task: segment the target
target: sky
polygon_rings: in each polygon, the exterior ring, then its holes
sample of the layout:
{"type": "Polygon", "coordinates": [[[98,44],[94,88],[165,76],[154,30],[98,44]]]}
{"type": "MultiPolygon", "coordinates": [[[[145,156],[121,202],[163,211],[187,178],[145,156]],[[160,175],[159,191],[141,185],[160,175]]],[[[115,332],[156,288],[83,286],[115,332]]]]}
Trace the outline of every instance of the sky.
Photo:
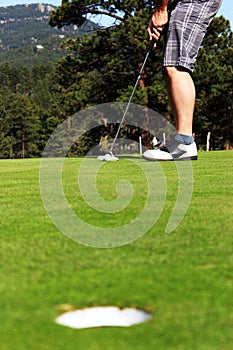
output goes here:
{"type": "MultiPolygon", "coordinates": [[[[0,6],[7,6],[19,4],[24,4],[37,3],[41,2],[44,3],[48,3],[52,5],[58,6],[61,4],[61,0],[49,0],[45,1],[35,0],[0,0],[0,6]]],[[[232,29],[233,29],[233,0],[223,0],[222,6],[221,7],[217,15],[218,16],[223,15],[226,19],[230,20],[232,29]]],[[[107,25],[110,24],[107,20],[107,18],[102,18],[103,25],[107,25]]]]}

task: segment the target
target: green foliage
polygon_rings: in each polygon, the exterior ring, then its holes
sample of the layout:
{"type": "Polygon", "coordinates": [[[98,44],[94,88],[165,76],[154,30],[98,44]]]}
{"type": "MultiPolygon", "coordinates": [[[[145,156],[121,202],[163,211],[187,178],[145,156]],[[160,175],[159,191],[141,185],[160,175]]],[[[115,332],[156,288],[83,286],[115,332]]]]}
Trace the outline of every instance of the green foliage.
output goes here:
{"type": "Polygon", "coordinates": [[[28,96],[20,94],[11,94],[4,100],[4,113],[1,118],[1,123],[0,158],[25,157],[32,157],[39,156],[39,134],[41,130],[41,125],[37,106],[34,103],[28,96]],[[7,145],[6,141],[2,142],[1,141],[7,139],[7,145]]]}
{"type": "Polygon", "coordinates": [[[233,49],[232,44],[232,34],[229,22],[222,17],[214,19],[203,42],[203,46],[200,50],[194,75],[197,91],[196,116],[194,120],[194,125],[199,141],[203,142],[208,131],[212,132],[212,148],[215,142],[223,148],[226,140],[233,144],[233,135],[232,131],[233,121],[233,102],[232,98],[233,92],[233,62],[232,53],[233,49]]]}
{"type": "Polygon", "coordinates": [[[66,50],[60,47],[63,40],[70,38],[68,37],[74,38],[78,35],[82,35],[87,32],[93,31],[100,26],[88,20],[79,28],[73,25],[67,26],[61,30],[52,27],[48,25],[49,16],[51,12],[55,7],[49,5],[37,4],[32,4],[28,5],[18,5],[7,7],[0,7],[0,64],[7,61],[15,66],[20,66],[25,65],[28,67],[32,67],[37,64],[43,64],[55,62],[66,54],[66,50]],[[41,45],[44,49],[37,49],[37,45],[41,45]]]}
{"type": "MultiPolygon", "coordinates": [[[[117,101],[128,101],[137,78],[148,46],[148,35],[146,30],[151,14],[152,4],[148,2],[122,1],[106,1],[100,4],[95,2],[90,5],[88,1],[82,4],[78,1],[63,3],[58,12],[53,13],[51,19],[59,13],[61,17],[65,7],[69,8],[70,13],[76,9],[76,15],[93,14],[97,11],[107,11],[110,16],[121,16],[121,21],[115,26],[108,28],[100,28],[87,34],[75,36],[65,40],[60,48],[61,58],[54,63],[51,51],[35,52],[30,50],[30,57],[24,58],[27,46],[22,46],[22,57],[14,51],[14,65],[6,61],[0,65],[0,98],[1,102],[0,127],[1,148],[0,157],[4,158],[9,157],[30,156],[40,155],[47,140],[57,125],[75,113],[90,106],[117,101]],[[35,64],[35,56],[40,57],[43,64],[35,64]],[[31,62],[26,66],[21,64],[23,57],[26,62],[31,62]]],[[[212,138],[212,147],[224,147],[225,143],[231,145],[233,141],[233,131],[232,78],[233,74],[232,33],[229,22],[222,17],[214,19],[209,29],[199,52],[194,78],[197,89],[197,100],[194,121],[194,129],[199,147],[205,145],[207,132],[211,130],[212,138]]],[[[149,107],[171,120],[171,113],[169,108],[164,79],[161,73],[161,52],[152,50],[141,77],[132,102],[149,107]]],[[[117,125],[112,125],[107,128],[99,128],[84,135],[71,150],[68,154],[83,155],[94,145],[98,144],[102,136],[113,137],[116,131],[117,125]]],[[[145,120],[145,125],[132,130],[124,124],[120,137],[136,138],[146,130],[149,120],[145,120]]],[[[48,37],[48,46],[52,48],[51,39],[57,45],[56,38],[52,39],[48,37]]],[[[151,138],[150,134],[144,141],[147,146],[151,138]]]]}
{"type": "Polygon", "coordinates": [[[1,104],[0,107],[0,158],[27,157],[32,157],[41,155],[48,133],[46,120],[50,115],[50,86],[51,82],[47,75],[52,75],[52,70],[51,66],[38,66],[31,70],[25,67],[16,68],[7,63],[0,65],[0,73],[2,84],[0,91],[1,104]]]}
{"type": "Polygon", "coordinates": [[[120,0],[116,1],[112,0],[101,1],[97,0],[93,1],[85,0],[86,1],[74,0],[70,1],[66,0],[63,0],[61,6],[51,13],[49,24],[52,26],[56,26],[60,28],[64,26],[72,24],[76,24],[80,27],[84,22],[87,15],[107,15],[119,21],[123,21],[124,22],[131,18],[135,16],[135,13],[142,11],[143,9],[147,9],[151,10],[154,5],[154,1],[140,1],[130,0],[124,1],[120,0]]]}

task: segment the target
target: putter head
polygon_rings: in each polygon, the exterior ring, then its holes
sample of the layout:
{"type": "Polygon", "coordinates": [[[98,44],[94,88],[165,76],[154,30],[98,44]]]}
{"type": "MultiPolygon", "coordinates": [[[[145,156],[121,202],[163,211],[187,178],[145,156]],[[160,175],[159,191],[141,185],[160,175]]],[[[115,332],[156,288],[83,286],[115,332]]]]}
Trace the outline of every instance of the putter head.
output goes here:
{"type": "Polygon", "coordinates": [[[110,150],[109,154],[107,154],[103,156],[98,156],[98,157],[97,159],[101,161],[115,161],[119,160],[119,158],[114,156],[112,152],[110,150]]]}

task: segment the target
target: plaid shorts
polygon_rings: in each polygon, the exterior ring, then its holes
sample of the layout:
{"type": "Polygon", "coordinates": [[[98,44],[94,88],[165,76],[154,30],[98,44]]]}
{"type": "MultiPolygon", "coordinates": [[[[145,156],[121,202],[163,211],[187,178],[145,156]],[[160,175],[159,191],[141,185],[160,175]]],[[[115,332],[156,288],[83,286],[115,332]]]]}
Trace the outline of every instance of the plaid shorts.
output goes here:
{"type": "Polygon", "coordinates": [[[210,22],[217,12],[221,4],[222,0],[170,0],[169,7],[170,17],[166,35],[165,36],[165,41],[163,59],[163,67],[168,66],[183,67],[192,72],[194,69],[194,64],[196,60],[199,49],[210,22]]]}

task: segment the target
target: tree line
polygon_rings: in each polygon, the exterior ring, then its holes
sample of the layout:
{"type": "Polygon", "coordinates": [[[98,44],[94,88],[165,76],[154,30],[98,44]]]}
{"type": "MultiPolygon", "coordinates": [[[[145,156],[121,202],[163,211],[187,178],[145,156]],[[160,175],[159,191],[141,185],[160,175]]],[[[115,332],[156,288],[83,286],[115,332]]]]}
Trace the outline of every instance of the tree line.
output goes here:
{"type": "MultiPolygon", "coordinates": [[[[0,65],[0,158],[29,157],[40,157],[47,141],[54,129],[64,120],[75,113],[88,107],[102,103],[117,101],[127,102],[135,82],[148,45],[148,38],[146,30],[152,12],[152,3],[146,1],[140,8],[132,6],[132,1],[125,8],[109,7],[104,10],[112,12],[113,16],[119,17],[119,13],[123,11],[121,19],[117,18],[118,24],[108,28],[101,28],[87,35],[71,38],[63,42],[63,47],[71,52],[57,61],[42,65],[36,65],[31,68],[14,66],[6,62],[0,65]]],[[[233,117],[232,80],[233,74],[232,35],[229,21],[222,17],[214,18],[200,49],[193,78],[197,89],[197,96],[194,120],[194,131],[199,148],[205,148],[207,132],[211,132],[211,149],[222,148],[229,148],[233,143],[233,117]]],[[[141,105],[146,106],[158,112],[167,118],[171,120],[171,112],[168,105],[167,95],[161,71],[161,53],[152,50],[132,102],[141,105]]],[[[65,2],[51,15],[50,25],[61,27],[75,22],[78,25],[84,22],[83,16],[86,2],[75,1],[70,3],[65,2]]],[[[101,128],[90,135],[85,135],[74,151],[74,155],[83,155],[95,144],[99,143],[103,129],[101,128]]],[[[114,3],[121,7],[122,1],[112,2],[106,1],[104,6],[114,3]]],[[[114,126],[103,132],[114,133],[114,126]]]]}

